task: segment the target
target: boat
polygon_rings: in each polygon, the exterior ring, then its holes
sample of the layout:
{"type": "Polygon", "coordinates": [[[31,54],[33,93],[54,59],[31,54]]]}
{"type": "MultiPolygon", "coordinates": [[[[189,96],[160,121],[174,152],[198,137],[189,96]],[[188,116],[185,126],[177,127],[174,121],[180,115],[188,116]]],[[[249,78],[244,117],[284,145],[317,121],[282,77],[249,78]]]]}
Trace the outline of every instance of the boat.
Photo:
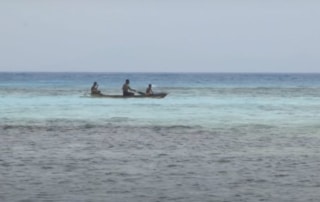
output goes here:
{"type": "Polygon", "coordinates": [[[143,94],[130,96],[116,95],[99,94],[91,94],[91,97],[96,98],[163,98],[167,96],[169,94],[167,93],[154,93],[156,94],[149,95],[143,94]]]}

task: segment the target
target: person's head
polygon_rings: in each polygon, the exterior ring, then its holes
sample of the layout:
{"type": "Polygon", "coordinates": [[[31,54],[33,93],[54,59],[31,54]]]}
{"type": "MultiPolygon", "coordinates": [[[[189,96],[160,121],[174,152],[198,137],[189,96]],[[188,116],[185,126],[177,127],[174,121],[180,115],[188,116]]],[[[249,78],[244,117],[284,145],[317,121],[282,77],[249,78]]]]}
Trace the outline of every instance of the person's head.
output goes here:
{"type": "Polygon", "coordinates": [[[128,79],[126,79],[126,84],[129,84],[130,82],[130,80],[128,79]]]}
{"type": "Polygon", "coordinates": [[[152,84],[147,85],[149,86],[150,89],[152,86],[152,84]]]}
{"type": "Polygon", "coordinates": [[[93,85],[97,85],[97,84],[96,80],[93,84],[93,85]]]}

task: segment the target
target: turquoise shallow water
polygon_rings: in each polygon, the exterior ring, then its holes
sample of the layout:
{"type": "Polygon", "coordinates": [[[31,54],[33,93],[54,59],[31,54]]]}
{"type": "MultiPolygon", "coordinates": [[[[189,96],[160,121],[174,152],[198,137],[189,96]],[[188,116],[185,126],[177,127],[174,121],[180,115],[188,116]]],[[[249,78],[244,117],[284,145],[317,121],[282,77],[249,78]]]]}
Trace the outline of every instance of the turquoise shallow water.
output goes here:
{"type": "Polygon", "coordinates": [[[212,129],[221,124],[265,124],[284,125],[292,123],[299,124],[317,124],[318,118],[320,86],[320,75],[304,74],[135,74],[129,75],[125,74],[53,73],[49,74],[45,73],[2,73],[0,78],[1,106],[0,105],[2,123],[19,124],[27,124],[35,121],[42,124],[66,119],[75,123],[82,121],[103,124],[107,123],[118,124],[124,119],[128,125],[175,125],[200,126],[212,129]],[[97,99],[82,98],[89,93],[90,84],[95,80],[99,82],[101,90],[107,94],[121,94],[121,84],[127,78],[131,78],[131,86],[143,92],[149,82],[154,84],[154,91],[170,93],[166,99],[97,99]]]}
{"type": "Polygon", "coordinates": [[[138,73],[130,74],[104,73],[0,73],[0,197],[1,201],[185,201],[314,201],[320,197],[316,190],[320,187],[319,169],[320,119],[320,74],[188,74],[184,73],[168,74],[161,73],[153,74],[138,73]],[[107,94],[121,94],[122,83],[128,77],[131,81],[131,87],[143,92],[149,83],[154,84],[154,92],[169,92],[165,99],[119,99],[91,98],[87,96],[93,80],[100,84],[100,90],[107,94]]]}

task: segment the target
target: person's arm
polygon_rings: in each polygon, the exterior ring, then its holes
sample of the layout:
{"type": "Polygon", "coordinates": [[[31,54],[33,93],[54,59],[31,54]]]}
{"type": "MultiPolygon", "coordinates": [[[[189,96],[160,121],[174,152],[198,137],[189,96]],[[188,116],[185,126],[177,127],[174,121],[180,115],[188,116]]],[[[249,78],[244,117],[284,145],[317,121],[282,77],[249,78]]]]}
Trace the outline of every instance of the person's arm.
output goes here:
{"type": "Polygon", "coordinates": [[[129,85],[128,88],[130,91],[134,91],[135,93],[136,90],[131,88],[129,85]]]}

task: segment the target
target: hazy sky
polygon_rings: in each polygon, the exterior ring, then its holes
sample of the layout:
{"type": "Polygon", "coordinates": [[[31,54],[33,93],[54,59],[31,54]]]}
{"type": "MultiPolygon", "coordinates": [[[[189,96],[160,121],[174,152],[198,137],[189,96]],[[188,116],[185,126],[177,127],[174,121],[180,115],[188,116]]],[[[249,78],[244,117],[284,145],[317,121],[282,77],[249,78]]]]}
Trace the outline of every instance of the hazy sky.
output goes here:
{"type": "Polygon", "coordinates": [[[264,72],[320,72],[320,0],[179,0],[0,0],[0,71],[85,71],[118,72],[135,71],[144,72],[148,71],[157,72],[264,72]]]}

